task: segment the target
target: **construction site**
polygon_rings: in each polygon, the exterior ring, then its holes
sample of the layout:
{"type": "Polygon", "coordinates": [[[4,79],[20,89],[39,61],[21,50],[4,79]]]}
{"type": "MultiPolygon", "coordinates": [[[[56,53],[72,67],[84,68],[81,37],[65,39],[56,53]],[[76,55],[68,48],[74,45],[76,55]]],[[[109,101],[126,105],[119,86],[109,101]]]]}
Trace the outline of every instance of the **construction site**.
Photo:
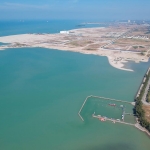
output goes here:
{"type": "Polygon", "coordinates": [[[91,54],[103,56],[107,56],[111,65],[117,68],[121,68],[122,67],[116,64],[121,64],[125,61],[129,61],[129,60],[137,62],[144,61],[142,62],[147,62],[150,55],[150,29],[149,25],[144,25],[130,24],[127,25],[119,24],[116,25],[111,25],[106,27],[86,28],[82,28],[65,31],[60,31],[59,33],[51,34],[45,33],[39,34],[35,33],[15,35],[0,37],[0,42],[4,43],[4,44],[0,46],[0,50],[3,50],[9,48],[32,47],[42,47],[51,49],[55,49],[62,50],[78,52],[86,54],[91,54]],[[7,45],[3,45],[6,43],[10,43],[7,45]]]}

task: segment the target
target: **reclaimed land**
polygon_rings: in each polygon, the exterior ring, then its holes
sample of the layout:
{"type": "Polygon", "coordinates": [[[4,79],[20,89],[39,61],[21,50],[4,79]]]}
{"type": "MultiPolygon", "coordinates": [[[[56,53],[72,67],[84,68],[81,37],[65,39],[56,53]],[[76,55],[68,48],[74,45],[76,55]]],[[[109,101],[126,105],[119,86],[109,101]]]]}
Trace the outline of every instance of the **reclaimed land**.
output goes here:
{"type": "Polygon", "coordinates": [[[127,24],[129,25],[123,25],[119,24],[115,26],[102,27],[94,28],[87,28],[75,29],[68,31],[60,31],[60,33],[52,34],[47,33],[39,34],[36,33],[28,34],[13,35],[0,37],[0,42],[4,43],[8,43],[10,44],[0,46],[0,50],[4,50],[8,48],[34,47],[39,47],[51,49],[69,51],[95,55],[106,56],[110,64],[114,67],[118,69],[129,71],[134,71],[131,69],[125,68],[124,63],[129,61],[140,62],[146,62],[149,60],[150,52],[150,35],[148,32],[149,26],[133,24],[133,25],[127,24]]]}

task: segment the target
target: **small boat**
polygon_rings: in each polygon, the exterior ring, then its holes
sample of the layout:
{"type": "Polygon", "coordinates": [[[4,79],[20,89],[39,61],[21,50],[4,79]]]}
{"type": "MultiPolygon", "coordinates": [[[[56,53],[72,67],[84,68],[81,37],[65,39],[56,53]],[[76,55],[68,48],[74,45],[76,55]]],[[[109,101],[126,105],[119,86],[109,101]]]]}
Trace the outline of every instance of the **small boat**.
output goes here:
{"type": "Polygon", "coordinates": [[[109,106],[116,106],[116,104],[109,104],[109,106]]]}
{"type": "Polygon", "coordinates": [[[99,118],[99,120],[103,122],[107,120],[106,119],[102,117],[103,118],[99,118]]]}

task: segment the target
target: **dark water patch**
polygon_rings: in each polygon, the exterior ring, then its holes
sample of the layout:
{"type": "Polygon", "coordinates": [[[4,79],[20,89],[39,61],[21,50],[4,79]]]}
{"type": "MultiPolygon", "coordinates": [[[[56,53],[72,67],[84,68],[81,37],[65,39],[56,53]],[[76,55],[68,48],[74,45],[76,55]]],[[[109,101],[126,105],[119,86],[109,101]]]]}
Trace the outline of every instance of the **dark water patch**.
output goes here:
{"type": "Polygon", "coordinates": [[[108,145],[100,146],[91,146],[90,148],[90,146],[84,150],[137,150],[137,146],[130,143],[121,143],[117,144],[119,143],[115,144],[109,144],[109,140],[107,144],[108,145]]]}

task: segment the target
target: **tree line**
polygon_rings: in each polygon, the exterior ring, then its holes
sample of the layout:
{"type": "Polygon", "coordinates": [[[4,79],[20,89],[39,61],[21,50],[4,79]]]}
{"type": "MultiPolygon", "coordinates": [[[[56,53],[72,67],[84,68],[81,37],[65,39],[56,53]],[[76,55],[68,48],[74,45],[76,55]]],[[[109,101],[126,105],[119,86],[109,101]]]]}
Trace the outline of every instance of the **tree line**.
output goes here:
{"type": "Polygon", "coordinates": [[[145,117],[145,111],[143,109],[142,104],[143,106],[142,99],[142,98],[144,94],[144,92],[147,86],[149,78],[150,78],[150,70],[147,76],[147,74],[145,75],[146,79],[144,83],[143,81],[143,86],[139,95],[136,99],[135,97],[135,103],[136,101],[135,105],[134,112],[138,118],[139,122],[140,122],[141,126],[145,128],[150,132],[150,122],[147,121],[145,117]]]}

